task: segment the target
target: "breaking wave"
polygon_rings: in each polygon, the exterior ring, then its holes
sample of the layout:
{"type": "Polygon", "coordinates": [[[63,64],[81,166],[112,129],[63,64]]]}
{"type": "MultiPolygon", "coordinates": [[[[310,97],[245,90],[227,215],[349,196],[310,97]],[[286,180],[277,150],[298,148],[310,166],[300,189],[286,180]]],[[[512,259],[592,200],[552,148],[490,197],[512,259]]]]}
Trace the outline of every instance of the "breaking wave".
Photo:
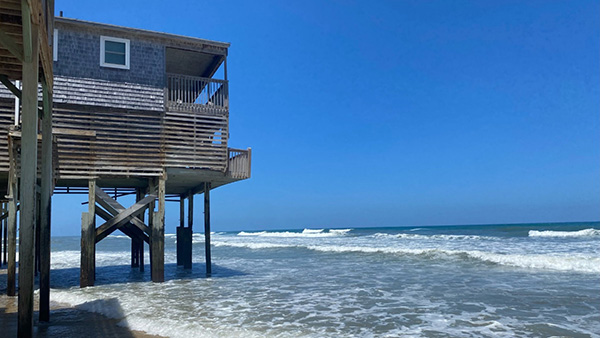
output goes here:
{"type": "Polygon", "coordinates": [[[587,229],[576,231],[544,231],[530,230],[528,234],[530,238],[531,237],[581,237],[600,236],[600,230],[591,228],[587,229]]]}
{"type": "Polygon", "coordinates": [[[258,232],[247,232],[243,231],[237,234],[239,236],[245,236],[268,237],[327,237],[342,236],[347,234],[352,229],[330,229],[326,231],[323,229],[305,229],[301,232],[295,232],[291,231],[279,232],[262,231],[258,232]]]}

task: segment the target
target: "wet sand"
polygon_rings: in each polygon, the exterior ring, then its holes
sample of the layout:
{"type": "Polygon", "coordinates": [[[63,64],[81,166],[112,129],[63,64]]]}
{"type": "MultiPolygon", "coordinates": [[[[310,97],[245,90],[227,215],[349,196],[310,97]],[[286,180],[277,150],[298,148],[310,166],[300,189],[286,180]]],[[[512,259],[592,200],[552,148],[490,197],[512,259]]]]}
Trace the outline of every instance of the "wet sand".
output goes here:
{"type": "MultiPolygon", "coordinates": [[[[88,338],[99,337],[142,338],[161,338],[158,336],[151,335],[138,331],[133,331],[126,327],[117,325],[122,320],[109,318],[99,314],[90,312],[63,304],[51,302],[50,322],[46,323],[38,323],[38,300],[35,296],[34,312],[34,337],[84,337],[88,338]]],[[[0,285],[0,329],[0,336],[5,337],[17,337],[17,297],[10,297],[6,296],[6,285],[0,285]]],[[[0,275],[6,274],[6,269],[1,269],[0,275]]]]}

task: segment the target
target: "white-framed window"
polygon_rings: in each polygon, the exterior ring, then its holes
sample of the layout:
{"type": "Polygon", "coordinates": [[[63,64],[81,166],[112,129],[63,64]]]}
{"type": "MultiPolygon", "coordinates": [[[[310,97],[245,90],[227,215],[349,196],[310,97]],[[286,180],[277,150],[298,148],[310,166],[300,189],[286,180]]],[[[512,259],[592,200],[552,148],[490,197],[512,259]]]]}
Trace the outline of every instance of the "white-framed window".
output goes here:
{"type": "Polygon", "coordinates": [[[130,41],[131,40],[105,36],[101,36],[100,43],[100,66],[123,69],[130,69],[130,41]]]}
{"type": "Polygon", "coordinates": [[[56,29],[54,29],[53,34],[53,61],[58,61],[58,30],[56,29]]]}

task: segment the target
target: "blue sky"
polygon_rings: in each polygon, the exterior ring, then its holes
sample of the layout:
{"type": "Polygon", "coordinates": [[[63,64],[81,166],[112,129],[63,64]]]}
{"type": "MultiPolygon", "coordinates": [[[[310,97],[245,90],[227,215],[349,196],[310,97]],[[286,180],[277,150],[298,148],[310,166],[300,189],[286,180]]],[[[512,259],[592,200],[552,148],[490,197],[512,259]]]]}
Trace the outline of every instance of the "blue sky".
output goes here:
{"type": "MultiPolygon", "coordinates": [[[[67,17],[231,42],[228,63],[230,86],[230,147],[253,147],[252,179],[216,189],[211,193],[213,230],[302,228],[583,221],[600,219],[600,2],[592,1],[198,1],[57,1],[55,8],[67,17]]],[[[79,235],[79,204],[84,196],[55,196],[53,234],[79,235]]],[[[178,204],[167,208],[167,232],[174,232],[178,219],[178,204]]],[[[202,230],[202,212],[198,195],[195,229],[202,230]]]]}

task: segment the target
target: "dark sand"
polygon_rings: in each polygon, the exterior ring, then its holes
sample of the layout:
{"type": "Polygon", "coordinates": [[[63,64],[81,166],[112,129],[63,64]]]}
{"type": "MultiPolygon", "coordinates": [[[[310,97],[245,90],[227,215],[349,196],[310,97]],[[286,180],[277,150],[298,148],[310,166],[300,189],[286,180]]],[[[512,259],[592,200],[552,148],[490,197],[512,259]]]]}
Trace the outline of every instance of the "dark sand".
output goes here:
{"type": "MultiPolygon", "coordinates": [[[[34,307],[34,337],[84,337],[88,338],[99,337],[119,337],[126,338],[130,337],[141,338],[160,337],[137,331],[133,331],[128,328],[117,325],[122,320],[109,318],[99,314],[90,312],[63,304],[51,303],[50,322],[41,324],[38,320],[39,316],[38,311],[38,300],[36,296],[34,307]]],[[[0,285],[0,293],[0,337],[17,337],[17,297],[10,297],[6,296],[6,285],[0,285]]],[[[6,269],[1,269],[0,274],[6,274],[6,269]]]]}

